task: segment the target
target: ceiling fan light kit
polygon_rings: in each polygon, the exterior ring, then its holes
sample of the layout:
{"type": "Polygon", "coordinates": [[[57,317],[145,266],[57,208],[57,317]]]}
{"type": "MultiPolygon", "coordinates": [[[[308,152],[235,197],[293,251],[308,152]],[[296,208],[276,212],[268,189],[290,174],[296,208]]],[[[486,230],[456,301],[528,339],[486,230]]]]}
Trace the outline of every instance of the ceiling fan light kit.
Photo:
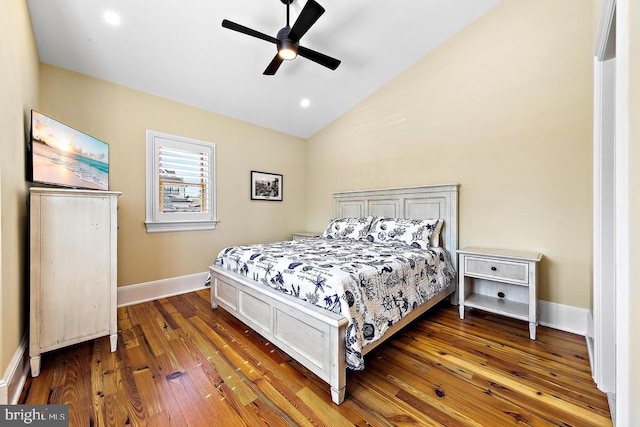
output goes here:
{"type": "Polygon", "coordinates": [[[283,28],[278,32],[277,39],[277,47],[278,55],[284,60],[292,60],[297,57],[298,47],[298,43],[292,41],[288,36],[291,30],[289,26],[283,28]]]}
{"type": "Polygon", "coordinates": [[[299,56],[303,57],[333,70],[339,66],[341,61],[323,54],[299,45],[299,42],[302,37],[315,23],[318,19],[326,10],[314,0],[308,0],[293,26],[289,26],[289,9],[290,5],[295,0],[280,0],[287,6],[286,26],[280,29],[277,34],[276,38],[228,20],[226,18],[221,22],[223,27],[229,29],[276,44],[278,51],[263,73],[266,75],[274,75],[284,60],[292,60],[299,56]]]}

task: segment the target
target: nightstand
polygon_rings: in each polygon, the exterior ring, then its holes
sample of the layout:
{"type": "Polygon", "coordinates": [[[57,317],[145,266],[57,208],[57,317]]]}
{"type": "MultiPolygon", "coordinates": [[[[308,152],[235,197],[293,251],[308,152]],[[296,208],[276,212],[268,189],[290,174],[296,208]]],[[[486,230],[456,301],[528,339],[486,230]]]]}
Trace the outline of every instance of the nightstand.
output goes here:
{"type": "Polygon", "coordinates": [[[464,319],[464,307],[470,307],[522,320],[528,321],[530,339],[535,340],[536,336],[538,300],[537,296],[538,280],[537,267],[539,262],[542,258],[542,254],[534,252],[469,247],[456,251],[459,255],[459,304],[460,318],[464,319]]]}
{"type": "Polygon", "coordinates": [[[292,233],[292,240],[299,240],[316,237],[320,236],[323,233],[319,232],[296,232],[292,233]]]}

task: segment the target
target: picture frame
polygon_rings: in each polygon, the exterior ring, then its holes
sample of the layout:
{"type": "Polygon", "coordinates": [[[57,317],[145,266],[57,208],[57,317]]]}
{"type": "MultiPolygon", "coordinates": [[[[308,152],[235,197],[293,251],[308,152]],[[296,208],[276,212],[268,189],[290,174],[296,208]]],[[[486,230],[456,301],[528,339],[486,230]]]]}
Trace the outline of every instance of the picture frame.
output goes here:
{"type": "Polygon", "coordinates": [[[257,171],[252,170],[250,175],[251,185],[251,200],[279,201],[283,201],[283,175],[281,174],[257,171]]]}

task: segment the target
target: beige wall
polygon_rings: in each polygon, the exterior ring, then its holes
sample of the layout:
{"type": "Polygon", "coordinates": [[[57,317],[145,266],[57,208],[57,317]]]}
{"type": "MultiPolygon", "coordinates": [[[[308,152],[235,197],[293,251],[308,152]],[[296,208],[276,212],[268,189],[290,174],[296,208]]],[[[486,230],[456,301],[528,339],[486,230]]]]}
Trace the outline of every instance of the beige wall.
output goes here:
{"type": "Polygon", "coordinates": [[[206,271],[220,249],[231,244],[288,239],[293,231],[305,229],[306,213],[306,146],[304,140],[182,104],[41,63],[41,112],[110,143],[110,189],[123,192],[119,200],[118,284],[123,286],[206,271]],[[147,129],[216,143],[218,228],[212,231],[156,233],[148,235],[145,228],[145,133],[147,129]],[[250,201],[250,170],[283,173],[283,202],[250,201]]]}
{"type": "Polygon", "coordinates": [[[27,7],[25,0],[5,0],[0,3],[0,153],[1,192],[0,267],[0,291],[1,295],[0,316],[0,376],[4,373],[11,359],[15,353],[26,330],[27,311],[26,290],[26,217],[25,151],[27,123],[30,109],[38,106],[38,59],[27,7]]]}
{"type": "Polygon", "coordinates": [[[311,138],[308,149],[308,222],[311,229],[321,230],[332,214],[331,191],[456,182],[460,183],[460,244],[541,251],[545,256],[541,271],[540,299],[585,308],[589,307],[591,281],[592,165],[592,4],[590,0],[564,2],[542,0],[538,1],[504,1],[435,51],[427,55],[388,84],[311,138]]]}

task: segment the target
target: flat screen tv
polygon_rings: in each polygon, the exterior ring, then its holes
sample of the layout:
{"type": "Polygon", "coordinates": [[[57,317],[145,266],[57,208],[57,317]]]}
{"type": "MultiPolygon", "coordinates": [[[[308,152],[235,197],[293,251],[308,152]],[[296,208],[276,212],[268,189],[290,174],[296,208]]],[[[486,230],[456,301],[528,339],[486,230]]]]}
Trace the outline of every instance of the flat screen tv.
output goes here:
{"type": "Polygon", "coordinates": [[[35,183],[82,189],[108,190],[109,184],[109,145],[104,142],[55,120],[32,109],[31,114],[31,138],[30,179],[35,183]]]}

